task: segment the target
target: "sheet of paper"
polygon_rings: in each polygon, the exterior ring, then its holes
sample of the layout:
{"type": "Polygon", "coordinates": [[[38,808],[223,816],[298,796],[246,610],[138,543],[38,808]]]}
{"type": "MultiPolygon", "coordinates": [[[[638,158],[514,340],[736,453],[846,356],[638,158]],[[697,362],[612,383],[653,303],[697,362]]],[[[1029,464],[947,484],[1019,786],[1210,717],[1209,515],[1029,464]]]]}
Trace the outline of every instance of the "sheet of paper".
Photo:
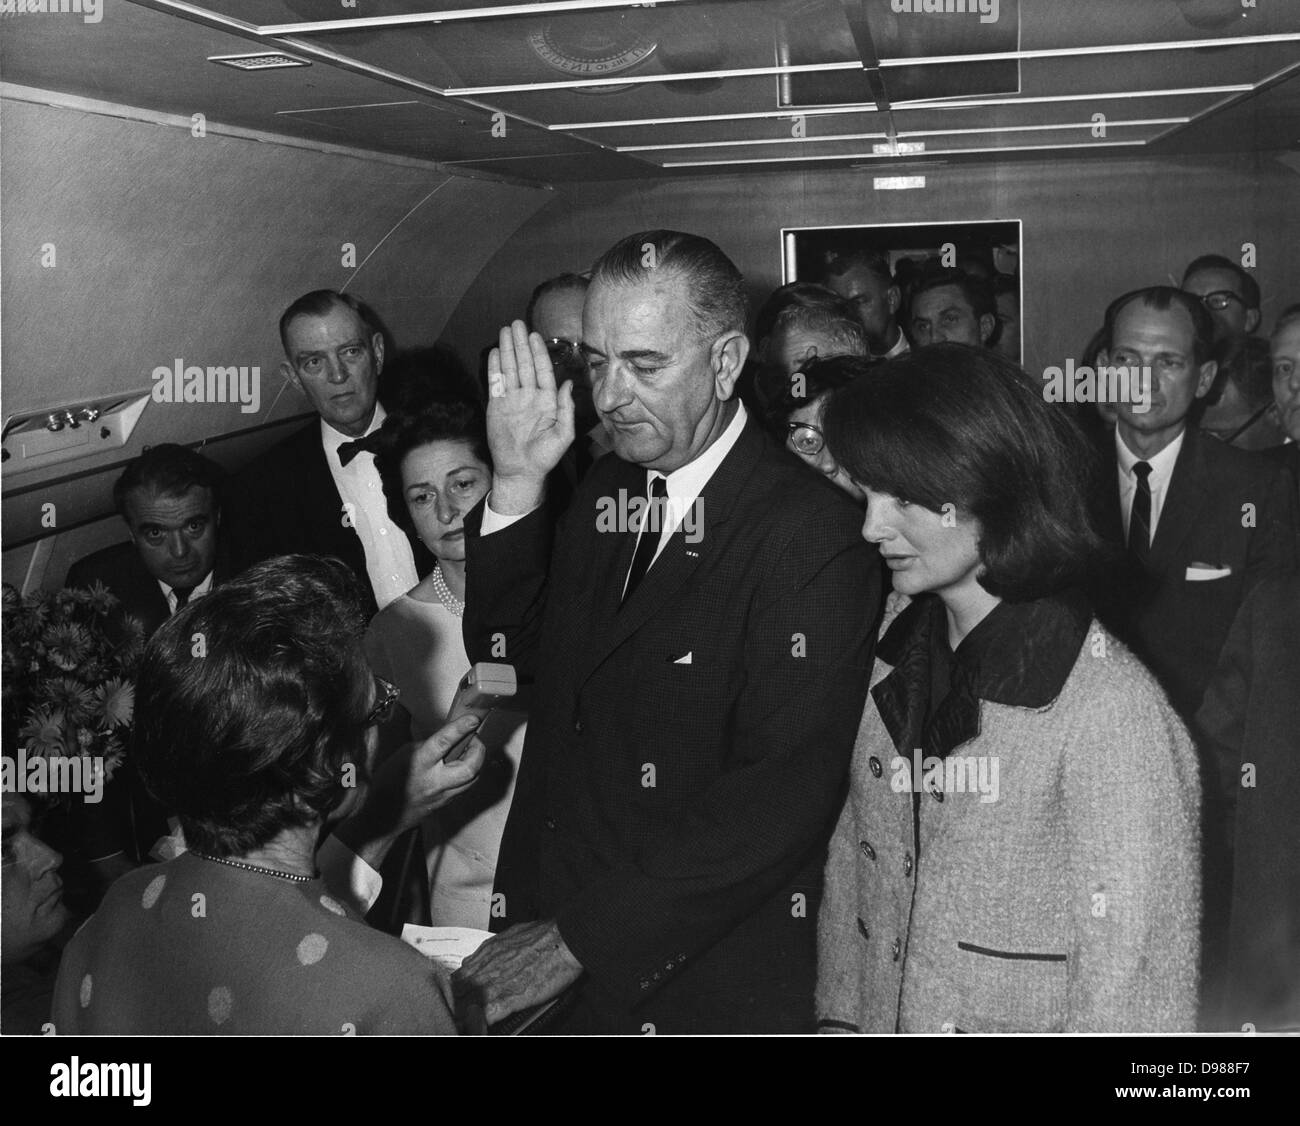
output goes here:
{"type": "Polygon", "coordinates": [[[490,932],[474,928],[454,927],[429,927],[406,923],[401,933],[401,939],[411,945],[422,954],[431,959],[450,972],[457,970],[463,961],[491,936],[490,932]]]}

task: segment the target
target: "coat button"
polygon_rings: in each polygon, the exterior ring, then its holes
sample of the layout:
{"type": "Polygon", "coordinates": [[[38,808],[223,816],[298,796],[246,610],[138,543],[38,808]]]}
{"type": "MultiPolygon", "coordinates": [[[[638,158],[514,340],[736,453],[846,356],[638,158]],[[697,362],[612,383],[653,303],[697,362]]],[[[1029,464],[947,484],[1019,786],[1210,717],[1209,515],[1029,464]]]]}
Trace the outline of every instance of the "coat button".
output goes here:
{"type": "Polygon", "coordinates": [[[574,723],[574,731],[578,734],[582,734],[584,730],[583,722],[578,718],[574,723]]]}
{"type": "Polygon", "coordinates": [[[876,854],[874,849],[869,842],[864,840],[860,842],[860,849],[869,859],[874,861],[876,858],[876,854]]]}
{"type": "Polygon", "coordinates": [[[552,832],[556,830],[556,822],[553,818],[547,817],[544,822],[544,825],[547,830],[552,832]]]}
{"type": "Polygon", "coordinates": [[[910,876],[913,869],[913,860],[909,852],[905,857],[903,867],[905,876],[910,876]]]}
{"type": "Polygon", "coordinates": [[[869,939],[869,929],[860,915],[856,919],[858,931],[864,939],[869,939]]]}
{"type": "Polygon", "coordinates": [[[869,767],[874,777],[879,778],[882,776],[883,770],[882,764],[879,758],[873,755],[869,760],[869,767]]]}
{"type": "Polygon", "coordinates": [[[901,953],[901,940],[896,938],[893,942],[891,948],[892,957],[894,961],[898,961],[901,953]]]}

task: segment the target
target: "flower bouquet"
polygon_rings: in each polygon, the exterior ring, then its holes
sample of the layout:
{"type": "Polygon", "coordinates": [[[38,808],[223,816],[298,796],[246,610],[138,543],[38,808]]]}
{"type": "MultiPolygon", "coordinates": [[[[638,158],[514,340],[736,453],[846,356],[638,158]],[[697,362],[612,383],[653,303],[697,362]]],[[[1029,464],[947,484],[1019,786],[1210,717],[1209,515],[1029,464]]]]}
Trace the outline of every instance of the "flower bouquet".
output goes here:
{"type": "Polygon", "coordinates": [[[137,620],[114,613],[119,602],[101,583],[88,590],[68,589],[22,596],[8,583],[3,584],[2,706],[5,789],[44,794],[55,804],[88,786],[101,789],[123,760],[134,708],[134,675],[144,648],[144,630],[137,620]]]}

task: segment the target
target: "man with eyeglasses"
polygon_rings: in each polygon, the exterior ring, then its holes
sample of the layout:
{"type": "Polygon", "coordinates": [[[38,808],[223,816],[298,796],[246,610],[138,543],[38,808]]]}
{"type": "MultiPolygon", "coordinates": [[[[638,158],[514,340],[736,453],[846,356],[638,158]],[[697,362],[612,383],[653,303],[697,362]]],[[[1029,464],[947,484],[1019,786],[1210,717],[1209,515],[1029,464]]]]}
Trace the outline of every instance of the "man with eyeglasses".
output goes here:
{"type": "Polygon", "coordinates": [[[1226,257],[1212,254],[1198,257],[1185,270],[1181,288],[1197,297],[1212,317],[1220,372],[1198,410],[1197,426],[1212,435],[1240,448],[1259,449],[1277,445],[1284,438],[1267,413],[1270,403],[1267,386],[1250,378],[1249,365],[1241,362],[1260,323],[1260,287],[1250,273],[1226,257]]]}
{"type": "Polygon", "coordinates": [[[1261,297],[1259,285],[1247,271],[1226,257],[1210,254],[1196,258],[1185,270],[1180,288],[1199,298],[1213,319],[1216,342],[1252,334],[1259,325],[1261,297]]]}
{"type": "Polygon", "coordinates": [[[527,306],[524,319],[530,331],[538,333],[545,342],[558,382],[573,381],[576,427],[580,437],[568,450],[560,465],[571,487],[576,487],[594,462],[612,448],[605,439],[605,432],[593,405],[586,361],[581,350],[583,308],[590,280],[580,274],[564,273],[542,282],[534,289],[527,306]]]}

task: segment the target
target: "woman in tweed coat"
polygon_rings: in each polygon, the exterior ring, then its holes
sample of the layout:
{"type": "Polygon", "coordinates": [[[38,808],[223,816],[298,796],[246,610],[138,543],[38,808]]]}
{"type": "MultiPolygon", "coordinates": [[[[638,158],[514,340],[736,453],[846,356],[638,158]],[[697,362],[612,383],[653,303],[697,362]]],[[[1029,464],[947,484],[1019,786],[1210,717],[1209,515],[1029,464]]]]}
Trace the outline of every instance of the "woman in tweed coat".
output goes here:
{"type": "Polygon", "coordinates": [[[942,344],[890,362],[835,396],[824,421],[833,456],[868,493],[864,538],[878,545],[909,604],[885,626],[853,760],[849,795],[831,845],[819,925],[818,1018],[823,1030],[878,1032],[1182,1031],[1195,1029],[1199,896],[1197,763],[1188,735],[1150,674],[1094,617],[1075,585],[1098,548],[1083,509],[1090,459],[1077,429],[1014,365],[984,350],[942,344]]]}

